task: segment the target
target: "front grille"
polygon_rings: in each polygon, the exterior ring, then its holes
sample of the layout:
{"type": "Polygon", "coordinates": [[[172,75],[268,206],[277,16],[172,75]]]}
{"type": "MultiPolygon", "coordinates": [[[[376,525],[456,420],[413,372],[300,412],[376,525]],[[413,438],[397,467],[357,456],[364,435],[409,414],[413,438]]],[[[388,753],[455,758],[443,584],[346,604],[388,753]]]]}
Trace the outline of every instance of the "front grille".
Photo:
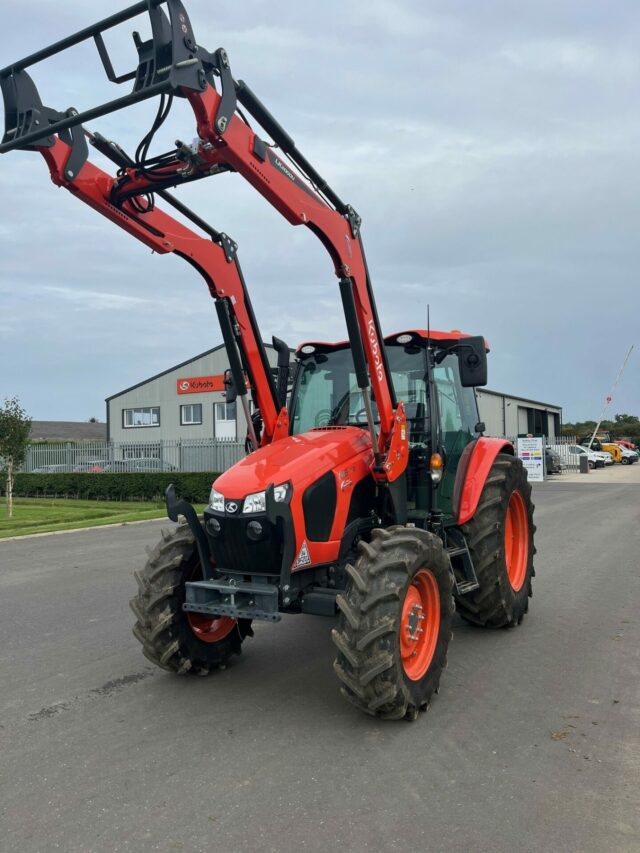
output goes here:
{"type": "Polygon", "coordinates": [[[220,535],[214,536],[207,530],[208,539],[216,565],[220,569],[249,575],[266,574],[279,576],[281,572],[283,545],[282,521],[278,518],[274,526],[267,519],[266,514],[258,513],[245,516],[232,517],[206,510],[204,519],[216,518],[221,525],[220,535]],[[254,541],[247,536],[247,525],[253,521],[259,521],[263,528],[263,538],[259,541],[254,541]]]}

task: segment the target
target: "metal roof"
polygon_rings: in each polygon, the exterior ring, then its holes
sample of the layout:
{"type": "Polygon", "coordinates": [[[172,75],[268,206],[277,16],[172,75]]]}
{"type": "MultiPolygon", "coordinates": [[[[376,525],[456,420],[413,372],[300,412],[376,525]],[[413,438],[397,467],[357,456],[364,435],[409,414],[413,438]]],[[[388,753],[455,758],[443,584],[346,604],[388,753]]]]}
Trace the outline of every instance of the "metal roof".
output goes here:
{"type": "Polygon", "coordinates": [[[542,407],[549,409],[556,409],[562,411],[562,406],[558,404],[552,404],[526,398],[518,395],[514,395],[502,392],[494,391],[484,387],[480,387],[475,390],[479,394],[488,394],[493,396],[497,396],[535,405],[535,406],[542,407]]]}
{"type": "Polygon", "coordinates": [[[37,421],[33,420],[31,426],[31,431],[29,437],[30,441],[49,440],[78,441],[106,441],[107,428],[105,423],[54,421],[37,421]]]}

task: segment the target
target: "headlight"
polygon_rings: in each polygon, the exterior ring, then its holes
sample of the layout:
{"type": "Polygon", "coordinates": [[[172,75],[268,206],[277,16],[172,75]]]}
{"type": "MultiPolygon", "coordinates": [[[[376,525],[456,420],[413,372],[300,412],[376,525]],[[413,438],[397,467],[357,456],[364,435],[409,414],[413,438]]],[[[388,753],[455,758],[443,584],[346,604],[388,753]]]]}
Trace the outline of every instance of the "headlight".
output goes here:
{"type": "Polygon", "coordinates": [[[224,496],[213,488],[212,489],[210,494],[209,503],[209,507],[213,510],[221,512],[224,512],[224,496]]]}
{"type": "Polygon", "coordinates": [[[284,503],[287,499],[289,492],[290,486],[288,482],[274,487],[274,498],[276,502],[284,503]]]}
{"type": "Polygon", "coordinates": [[[248,513],[262,512],[266,511],[266,498],[265,491],[260,492],[249,495],[244,499],[243,512],[248,513]]]}
{"type": "MultiPolygon", "coordinates": [[[[266,512],[266,490],[261,492],[250,494],[244,499],[243,510],[244,513],[266,512]]],[[[274,487],[274,500],[279,503],[283,503],[287,501],[291,484],[287,482],[274,487]]]]}

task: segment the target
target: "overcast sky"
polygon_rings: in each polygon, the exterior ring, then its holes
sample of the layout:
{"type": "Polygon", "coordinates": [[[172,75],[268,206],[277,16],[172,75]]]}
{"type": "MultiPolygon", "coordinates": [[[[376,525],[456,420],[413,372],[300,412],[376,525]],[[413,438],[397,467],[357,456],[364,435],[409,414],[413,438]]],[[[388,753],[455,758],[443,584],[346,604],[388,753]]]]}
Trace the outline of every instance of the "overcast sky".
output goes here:
{"type": "MultiPolygon", "coordinates": [[[[564,406],[565,421],[596,416],[640,324],[640,120],[638,111],[640,4],[631,0],[510,0],[374,0],[313,3],[185,0],[198,42],[208,49],[227,48],[234,76],[248,82],[339,195],[354,205],[363,218],[363,235],[384,333],[426,325],[426,305],[430,302],[432,327],[484,334],[490,343],[489,388],[564,406]]],[[[221,342],[213,302],[199,276],[178,257],[157,255],[50,182],[45,162],[34,152],[13,152],[0,159],[0,397],[17,395],[34,419],[83,420],[105,417],[104,398],[221,342]]],[[[307,228],[293,228],[237,175],[222,175],[176,191],[214,226],[234,236],[265,341],[274,333],[294,346],[303,340],[346,337],[338,290],[330,258],[307,228]]],[[[1,66],[124,7],[125,0],[4,3],[0,36],[1,66]]],[[[91,43],[32,69],[44,103],[57,109],[86,108],[125,93],[107,82],[91,43]]],[[[156,107],[149,102],[96,121],[89,126],[132,150],[149,127],[156,107]]],[[[640,346],[636,348],[610,411],[640,414],[640,346]]],[[[181,101],[157,136],[157,153],[195,135],[192,116],[181,101]]],[[[136,65],[129,22],[106,36],[119,74],[136,65]]],[[[146,36],[148,26],[141,16],[134,25],[146,36]]]]}

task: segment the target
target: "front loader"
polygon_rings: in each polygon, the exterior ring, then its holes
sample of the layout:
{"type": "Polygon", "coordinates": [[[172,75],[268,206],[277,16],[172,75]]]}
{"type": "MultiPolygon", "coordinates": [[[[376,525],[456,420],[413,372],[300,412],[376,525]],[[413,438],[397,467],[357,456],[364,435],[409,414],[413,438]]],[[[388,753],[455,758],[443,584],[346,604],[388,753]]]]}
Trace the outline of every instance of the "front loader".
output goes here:
{"type": "Polygon", "coordinates": [[[226,664],[252,633],[252,621],[278,622],[286,612],[338,618],[331,634],[336,648],[335,670],[345,697],[364,712],[386,719],[415,719],[437,690],[446,661],[454,610],[474,625],[499,628],[518,625],[527,611],[533,575],[533,504],[525,472],[508,441],[484,436],[473,389],[486,383],[488,347],[482,337],[414,328],[383,337],[362,242],[360,216],[333,191],[244,81],[235,81],[225,49],[210,52],[199,46],[181,0],[146,0],[2,69],[0,79],[5,105],[5,130],[0,152],[21,149],[40,151],[55,182],[158,253],[179,255],[201,273],[213,297],[229,361],[227,400],[239,396],[249,423],[248,456],[215,479],[203,518],[170,487],[167,491],[168,516],[178,524],[164,535],[137,576],[138,591],[131,603],[136,619],[134,632],[150,661],[174,673],[207,673],[226,664]],[[328,250],[337,276],[348,338],[341,343],[306,342],[297,349],[292,391],[288,396],[288,354],[282,341],[273,340],[283,354],[276,381],[268,362],[232,237],[214,229],[168,191],[173,187],[226,172],[238,172],[293,225],[306,225],[328,250]],[[134,81],[131,93],[84,111],[45,107],[26,68],[92,38],[110,82],[134,81]],[[133,156],[83,124],[151,97],[160,99],[157,117],[133,156]],[[146,41],[134,32],[137,68],[118,77],[101,34],[142,13],[149,15],[152,37],[146,41]],[[148,154],[152,142],[176,98],[186,99],[193,111],[197,138],[159,155],[148,154]],[[88,143],[118,167],[113,176],[90,161],[88,143]],[[164,212],[168,204],[197,230],[164,212]],[[261,415],[250,418],[249,394],[261,415]]]}

